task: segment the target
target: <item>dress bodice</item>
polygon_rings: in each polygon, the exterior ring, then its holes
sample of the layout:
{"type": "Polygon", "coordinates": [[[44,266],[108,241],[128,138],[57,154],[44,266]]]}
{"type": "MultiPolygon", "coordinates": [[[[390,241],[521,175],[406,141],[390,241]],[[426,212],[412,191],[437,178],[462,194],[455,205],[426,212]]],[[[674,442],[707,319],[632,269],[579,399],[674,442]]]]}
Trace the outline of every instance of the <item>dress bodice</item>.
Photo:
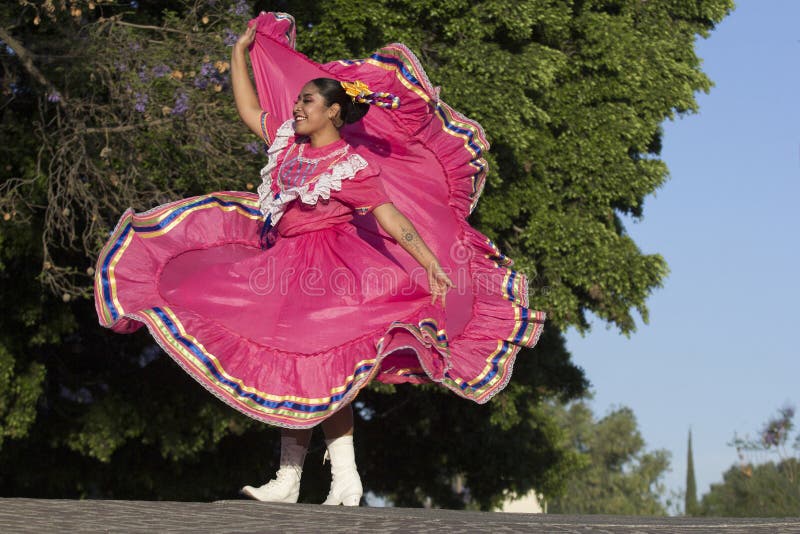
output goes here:
{"type": "Polygon", "coordinates": [[[378,166],[368,161],[343,139],[321,147],[312,147],[307,137],[295,136],[293,121],[285,122],[277,131],[273,142],[268,152],[268,164],[261,170],[262,184],[258,189],[260,206],[268,224],[275,227],[283,237],[325,228],[350,221],[356,213],[365,214],[377,206],[391,201],[380,183],[378,166]]]}
{"type": "Polygon", "coordinates": [[[282,190],[314,183],[334,166],[348,157],[351,147],[342,139],[321,147],[312,147],[307,138],[297,138],[294,142],[289,144],[279,157],[278,164],[273,172],[273,178],[282,190]]]}

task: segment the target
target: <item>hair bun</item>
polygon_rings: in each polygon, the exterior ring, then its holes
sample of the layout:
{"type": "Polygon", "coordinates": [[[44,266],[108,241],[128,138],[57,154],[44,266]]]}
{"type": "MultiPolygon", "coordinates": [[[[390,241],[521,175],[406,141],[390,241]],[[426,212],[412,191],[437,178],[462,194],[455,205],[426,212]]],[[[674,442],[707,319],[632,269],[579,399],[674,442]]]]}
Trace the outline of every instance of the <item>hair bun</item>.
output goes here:
{"type": "Polygon", "coordinates": [[[367,113],[369,111],[370,105],[365,103],[359,103],[351,101],[348,106],[349,108],[343,119],[346,124],[351,124],[356,122],[362,119],[367,113]]]}

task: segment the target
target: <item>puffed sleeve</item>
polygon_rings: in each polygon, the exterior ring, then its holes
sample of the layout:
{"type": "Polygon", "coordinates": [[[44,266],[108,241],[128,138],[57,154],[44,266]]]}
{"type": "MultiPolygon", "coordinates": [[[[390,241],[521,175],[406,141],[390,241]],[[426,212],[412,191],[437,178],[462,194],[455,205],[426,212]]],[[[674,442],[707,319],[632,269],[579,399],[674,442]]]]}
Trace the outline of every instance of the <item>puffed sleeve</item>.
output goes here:
{"type": "Polygon", "coordinates": [[[267,146],[271,145],[275,137],[275,133],[281,125],[279,120],[267,111],[262,111],[260,118],[261,135],[263,140],[267,146]]]}
{"type": "Polygon", "coordinates": [[[386,192],[381,181],[379,168],[371,163],[368,167],[360,172],[350,180],[344,180],[340,191],[336,193],[335,197],[340,201],[348,206],[352,207],[357,214],[364,215],[370,212],[379,205],[391,202],[390,198],[386,192]]]}

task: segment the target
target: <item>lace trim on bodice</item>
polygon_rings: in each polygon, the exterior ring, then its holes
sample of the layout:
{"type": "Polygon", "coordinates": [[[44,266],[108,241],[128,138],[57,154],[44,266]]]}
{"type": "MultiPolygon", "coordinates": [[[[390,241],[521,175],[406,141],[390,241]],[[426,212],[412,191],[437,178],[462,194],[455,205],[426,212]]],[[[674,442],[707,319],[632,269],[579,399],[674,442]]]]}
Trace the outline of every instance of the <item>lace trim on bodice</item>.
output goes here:
{"type": "Polygon", "coordinates": [[[290,119],[281,125],[275,134],[275,138],[268,151],[268,161],[261,171],[262,184],[257,188],[260,209],[271,226],[276,225],[289,203],[298,198],[305,204],[315,205],[319,198],[329,199],[332,191],[340,191],[344,180],[351,179],[368,165],[365,159],[357,154],[349,154],[347,158],[334,164],[312,182],[300,186],[284,187],[283,191],[273,192],[273,175],[278,163],[278,155],[288,147],[290,139],[294,136],[293,120],[290,119]]]}

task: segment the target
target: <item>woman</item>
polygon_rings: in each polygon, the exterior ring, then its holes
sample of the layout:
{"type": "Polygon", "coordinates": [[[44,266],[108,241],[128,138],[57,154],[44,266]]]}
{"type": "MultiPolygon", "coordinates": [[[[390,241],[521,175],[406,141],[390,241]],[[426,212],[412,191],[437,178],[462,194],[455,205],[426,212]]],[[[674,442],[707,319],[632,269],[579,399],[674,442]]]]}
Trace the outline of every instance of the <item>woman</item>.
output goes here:
{"type": "MultiPolygon", "coordinates": [[[[342,139],[339,130],[345,124],[356,123],[369,109],[369,103],[357,103],[354,96],[349,96],[340,82],[329,78],[317,78],[304,85],[293,106],[294,133],[291,143],[282,151],[282,165],[275,165],[278,176],[268,178],[280,180],[285,195],[291,184],[313,183],[330,172],[330,165],[323,159],[337,152],[352,150],[342,139]],[[301,154],[308,148],[316,149],[317,158],[308,158],[304,167],[294,160],[294,166],[287,165],[287,158],[294,152],[301,154]]],[[[357,506],[362,496],[362,485],[356,469],[353,450],[353,414],[349,404],[322,422],[331,461],[333,478],[330,492],[324,504],[357,506]]],[[[420,263],[427,273],[433,302],[440,297],[443,306],[447,289],[453,285],[430,250],[407,218],[398,211],[376,184],[371,187],[375,192],[367,191],[377,199],[369,208],[380,226],[420,263]]],[[[244,486],[242,493],[260,501],[296,502],[299,494],[299,485],[303,459],[311,437],[311,429],[295,430],[284,429],[281,436],[282,450],[281,466],[275,479],[260,487],[244,486]]],[[[241,118],[254,133],[266,136],[264,122],[270,118],[261,108],[250,81],[244,54],[255,38],[256,26],[251,24],[235,45],[231,59],[232,82],[237,109],[241,118]]],[[[332,199],[334,205],[332,219],[348,208],[332,199]]],[[[270,200],[272,189],[263,188],[262,200],[270,200]]],[[[302,200],[307,204],[316,204],[318,198],[302,200]]],[[[370,172],[365,167],[357,173],[370,172]]],[[[351,185],[345,183],[340,186],[344,189],[351,185]]]]}
{"type": "Polygon", "coordinates": [[[489,147],[479,126],[442,103],[413,55],[401,45],[390,45],[367,59],[316,65],[293,50],[294,22],[287,14],[262,13],[239,39],[232,53],[232,81],[237,109],[245,124],[270,146],[258,194],[222,192],[177,201],[141,214],[126,211],[97,262],[96,299],[101,324],[123,333],[145,326],[171,357],[211,392],[246,415],[282,427],[280,468],[275,478],[260,487],[244,486],[243,494],[262,501],[296,502],[304,459],[313,426],[323,425],[334,478],[325,504],[358,505],[363,490],[354,460],[352,399],[372,378],[388,383],[438,383],[461,396],[483,404],[507,384],[518,348],[536,344],[545,315],[528,309],[525,277],[509,269],[510,260],[465,221],[480,195],[487,167],[482,152],[489,147]],[[247,73],[245,50],[249,48],[258,92],[256,96],[247,73]]]}

